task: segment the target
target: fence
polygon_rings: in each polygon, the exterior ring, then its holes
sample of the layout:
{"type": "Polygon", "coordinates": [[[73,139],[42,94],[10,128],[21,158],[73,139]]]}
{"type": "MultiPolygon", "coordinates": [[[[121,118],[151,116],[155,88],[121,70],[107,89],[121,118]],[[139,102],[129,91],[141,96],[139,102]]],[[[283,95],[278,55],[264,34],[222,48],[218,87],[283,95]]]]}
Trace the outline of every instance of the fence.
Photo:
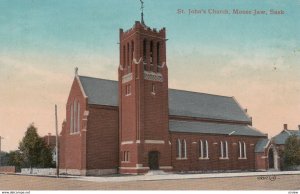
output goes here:
{"type": "Polygon", "coordinates": [[[27,168],[22,168],[21,170],[21,174],[29,174],[44,175],[56,175],[56,168],[31,168],[33,169],[27,168]]]}
{"type": "Polygon", "coordinates": [[[6,173],[4,174],[9,173],[15,173],[16,171],[16,170],[15,166],[0,166],[0,173],[6,173]]]}

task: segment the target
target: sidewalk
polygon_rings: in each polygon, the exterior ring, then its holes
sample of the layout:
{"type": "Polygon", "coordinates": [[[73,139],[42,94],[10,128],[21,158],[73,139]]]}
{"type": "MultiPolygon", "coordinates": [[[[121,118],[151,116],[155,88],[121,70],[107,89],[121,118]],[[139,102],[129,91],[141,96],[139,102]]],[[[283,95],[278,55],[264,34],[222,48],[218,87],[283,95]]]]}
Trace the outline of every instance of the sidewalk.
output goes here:
{"type": "Polygon", "coordinates": [[[274,171],[272,172],[254,172],[232,173],[223,173],[201,174],[175,174],[153,175],[134,175],[130,176],[108,177],[94,177],[90,176],[70,177],[70,179],[75,180],[85,181],[98,182],[121,182],[142,181],[146,181],[165,180],[169,180],[188,179],[192,179],[213,178],[222,178],[239,177],[260,176],[266,176],[287,175],[295,175],[300,174],[300,171],[274,171]]]}

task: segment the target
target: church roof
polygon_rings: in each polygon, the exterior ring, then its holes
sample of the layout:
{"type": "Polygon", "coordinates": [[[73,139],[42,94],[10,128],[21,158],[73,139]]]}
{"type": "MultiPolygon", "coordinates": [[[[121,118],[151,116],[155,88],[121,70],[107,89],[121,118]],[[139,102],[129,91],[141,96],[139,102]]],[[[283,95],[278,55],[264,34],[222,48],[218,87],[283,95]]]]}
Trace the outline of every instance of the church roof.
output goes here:
{"type": "Polygon", "coordinates": [[[118,82],[116,81],[87,77],[83,76],[79,76],[79,78],[85,93],[88,97],[88,103],[91,104],[101,105],[114,106],[118,106],[118,82]]]}
{"type": "MultiPolygon", "coordinates": [[[[220,96],[216,95],[186,91],[174,89],[169,89],[169,114],[171,115],[193,117],[197,117],[211,119],[215,119],[236,121],[251,122],[251,120],[233,97],[220,96]]],[[[88,104],[104,105],[113,106],[118,106],[118,82],[116,81],[87,77],[83,76],[79,76],[79,78],[85,93],[88,97],[88,104]]]]}
{"type": "Polygon", "coordinates": [[[268,145],[270,140],[266,138],[262,139],[260,139],[255,146],[255,153],[259,153],[264,152],[265,149],[268,145]]]}
{"type": "Polygon", "coordinates": [[[256,129],[248,125],[228,124],[207,122],[191,121],[169,120],[169,131],[174,132],[188,132],[193,133],[214,134],[230,135],[251,136],[261,136],[265,137],[267,135],[262,133],[256,129]]]}
{"type": "Polygon", "coordinates": [[[211,118],[215,119],[230,120],[240,121],[251,122],[251,119],[247,116],[243,110],[235,100],[233,97],[222,96],[203,93],[193,92],[173,89],[169,89],[169,107],[170,115],[178,115],[176,116],[182,115],[190,117],[211,118]]]}
{"type": "Polygon", "coordinates": [[[281,145],[285,144],[285,142],[288,138],[290,136],[295,135],[300,137],[300,131],[298,130],[283,130],[282,132],[272,138],[273,142],[276,144],[281,145]]]}

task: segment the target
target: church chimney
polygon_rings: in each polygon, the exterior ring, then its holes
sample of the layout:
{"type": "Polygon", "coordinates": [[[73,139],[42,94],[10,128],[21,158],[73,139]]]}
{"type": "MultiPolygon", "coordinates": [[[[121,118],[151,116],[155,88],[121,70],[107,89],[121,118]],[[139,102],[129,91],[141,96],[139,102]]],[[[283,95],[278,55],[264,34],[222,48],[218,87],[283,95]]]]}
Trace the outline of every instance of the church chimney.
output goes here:
{"type": "Polygon", "coordinates": [[[286,124],[282,125],[284,126],[284,130],[287,130],[288,129],[288,125],[286,124]]]}

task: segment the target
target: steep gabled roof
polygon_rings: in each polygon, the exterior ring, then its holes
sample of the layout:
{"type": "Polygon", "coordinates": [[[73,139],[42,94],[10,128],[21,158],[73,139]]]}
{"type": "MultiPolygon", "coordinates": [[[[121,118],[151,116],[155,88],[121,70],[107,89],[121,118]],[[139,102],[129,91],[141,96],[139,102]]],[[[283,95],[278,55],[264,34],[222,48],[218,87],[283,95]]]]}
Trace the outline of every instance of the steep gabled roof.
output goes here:
{"type": "Polygon", "coordinates": [[[300,137],[300,131],[298,130],[284,130],[282,131],[277,135],[272,138],[273,142],[276,144],[280,145],[284,145],[286,140],[287,140],[289,136],[295,135],[300,137]]]}
{"type": "Polygon", "coordinates": [[[247,136],[257,136],[266,137],[266,134],[264,134],[252,127],[247,125],[230,124],[218,123],[207,122],[191,121],[190,121],[169,120],[169,131],[174,132],[187,132],[191,133],[212,134],[232,135],[247,136]]]}
{"type": "MultiPolygon", "coordinates": [[[[233,97],[228,97],[195,92],[186,91],[174,89],[169,89],[169,114],[171,115],[193,117],[197,117],[211,119],[229,120],[234,121],[251,122],[251,120],[242,109],[233,97]]],[[[118,82],[116,81],[87,77],[83,76],[79,76],[79,79],[86,95],[88,96],[88,103],[92,104],[114,106],[118,106],[118,82]]]]}
{"type": "Polygon", "coordinates": [[[103,105],[110,106],[118,106],[118,83],[115,81],[96,78],[94,78],[83,76],[79,76],[79,79],[81,83],[85,93],[87,95],[89,104],[103,105]]]}

